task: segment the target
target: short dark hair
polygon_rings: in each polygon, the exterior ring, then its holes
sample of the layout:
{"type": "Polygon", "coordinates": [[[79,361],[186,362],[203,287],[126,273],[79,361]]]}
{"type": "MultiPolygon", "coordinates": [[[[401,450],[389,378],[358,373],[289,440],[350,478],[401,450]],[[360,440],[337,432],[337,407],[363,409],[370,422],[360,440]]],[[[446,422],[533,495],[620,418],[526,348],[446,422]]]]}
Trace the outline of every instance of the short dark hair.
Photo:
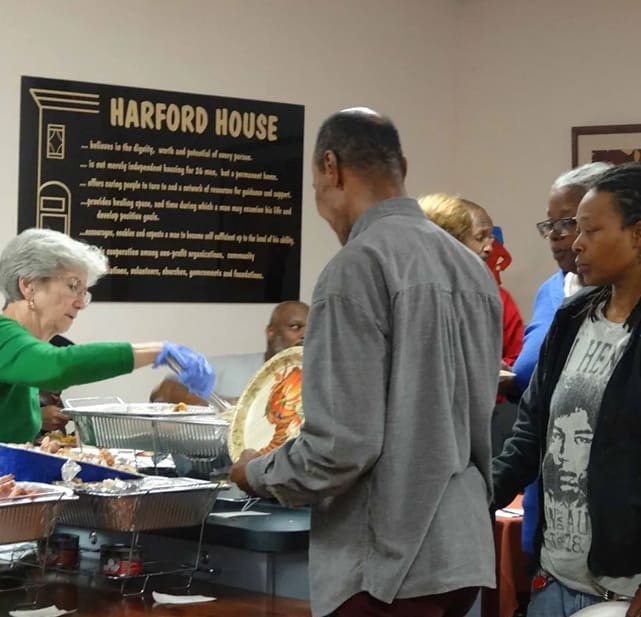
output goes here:
{"type": "Polygon", "coordinates": [[[367,110],[359,109],[351,109],[337,112],[324,121],[319,130],[313,157],[315,166],[319,169],[323,169],[323,156],[326,151],[333,151],[340,164],[362,174],[374,173],[403,177],[405,165],[398,131],[390,119],[367,110]]]}

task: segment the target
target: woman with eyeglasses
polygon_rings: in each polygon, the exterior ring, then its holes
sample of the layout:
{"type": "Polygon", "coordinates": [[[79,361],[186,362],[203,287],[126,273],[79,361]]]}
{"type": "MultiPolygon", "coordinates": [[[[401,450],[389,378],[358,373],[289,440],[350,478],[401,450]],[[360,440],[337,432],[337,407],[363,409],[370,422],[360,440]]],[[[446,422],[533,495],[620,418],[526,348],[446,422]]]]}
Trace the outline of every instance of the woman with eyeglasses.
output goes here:
{"type": "Polygon", "coordinates": [[[544,342],[529,386],[521,399],[513,435],[493,463],[495,504],[502,508],[527,484],[537,479],[539,490],[539,516],[534,545],[537,568],[527,617],[565,617],[600,600],[633,599],[626,617],[641,616],[641,415],[638,408],[641,397],[641,164],[632,163],[611,168],[598,178],[578,205],[576,235],[572,245],[577,272],[587,286],[559,308],[544,342]]]}
{"type": "Polygon", "coordinates": [[[211,368],[203,357],[187,348],[169,343],[151,343],[133,344],[124,342],[79,344],[60,348],[49,343],[53,335],[65,333],[92,298],[88,288],[107,272],[108,260],[100,248],[79,242],[60,232],[44,229],[30,229],[21,233],[7,244],[0,256],[0,292],[6,297],[0,320],[0,442],[23,442],[33,440],[42,425],[38,389],[59,391],[70,386],[89,383],[118,376],[147,365],[160,366],[173,359],[183,368],[178,377],[188,388],[204,398],[209,396],[214,378],[211,368]]]}
{"type": "MultiPolygon", "coordinates": [[[[551,186],[548,202],[547,218],[536,225],[541,237],[548,241],[552,255],[559,267],[558,271],[547,279],[538,289],[534,301],[531,320],[525,329],[522,349],[513,366],[514,377],[503,381],[500,385],[500,390],[506,393],[511,400],[518,401],[528,385],[536,364],[541,346],[557,310],[565,300],[582,288],[582,281],[576,273],[575,256],[571,246],[576,238],[576,214],[579,203],[597,179],[612,166],[608,163],[598,162],[584,165],[561,174],[551,186]]],[[[523,499],[524,518],[522,528],[522,548],[527,555],[532,556],[534,552],[534,534],[537,526],[539,505],[538,485],[534,483],[526,488],[523,499]]]]}
{"type": "Polygon", "coordinates": [[[552,185],[548,201],[547,219],[536,224],[537,229],[542,238],[548,241],[550,250],[559,270],[542,283],[537,291],[532,310],[532,318],[525,331],[523,350],[514,364],[514,385],[518,397],[525,390],[535,366],[541,344],[557,310],[565,298],[571,296],[583,286],[576,273],[575,256],[571,246],[576,238],[576,214],[579,203],[597,178],[612,166],[607,163],[598,162],[584,165],[566,172],[559,176],[552,185]]]}

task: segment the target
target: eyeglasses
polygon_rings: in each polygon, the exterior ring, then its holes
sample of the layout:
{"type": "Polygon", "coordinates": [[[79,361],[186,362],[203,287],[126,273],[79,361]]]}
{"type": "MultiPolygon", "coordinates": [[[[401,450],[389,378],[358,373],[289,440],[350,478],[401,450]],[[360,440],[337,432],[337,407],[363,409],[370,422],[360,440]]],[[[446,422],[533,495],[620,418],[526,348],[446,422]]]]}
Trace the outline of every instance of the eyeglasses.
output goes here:
{"type": "Polygon", "coordinates": [[[86,307],[91,301],[92,295],[79,279],[73,278],[66,279],[61,277],[56,277],[63,282],[68,290],[68,294],[82,301],[86,307]]]}
{"type": "Polygon", "coordinates": [[[547,240],[554,233],[561,238],[576,232],[577,222],[576,217],[564,217],[553,221],[550,219],[536,223],[536,226],[541,236],[547,240]]]}

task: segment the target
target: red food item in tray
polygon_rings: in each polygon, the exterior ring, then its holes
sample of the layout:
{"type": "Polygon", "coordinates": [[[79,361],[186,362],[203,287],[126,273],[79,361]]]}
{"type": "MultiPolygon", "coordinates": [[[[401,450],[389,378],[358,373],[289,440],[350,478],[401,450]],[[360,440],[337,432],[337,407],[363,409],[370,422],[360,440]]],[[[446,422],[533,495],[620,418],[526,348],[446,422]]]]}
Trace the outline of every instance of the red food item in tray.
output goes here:
{"type": "Polygon", "coordinates": [[[18,498],[27,496],[38,495],[42,491],[36,488],[27,488],[18,484],[15,480],[15,476],[12,474],[7,474],[0,477],[0,499],[5,499],[18,498]]]}
{"type": "Polygon", "coordinates": [[[0,477],[0,498],[9,497],[12,490],[16,487],[15,478],[14,474],[7,474],[0,477]]]}

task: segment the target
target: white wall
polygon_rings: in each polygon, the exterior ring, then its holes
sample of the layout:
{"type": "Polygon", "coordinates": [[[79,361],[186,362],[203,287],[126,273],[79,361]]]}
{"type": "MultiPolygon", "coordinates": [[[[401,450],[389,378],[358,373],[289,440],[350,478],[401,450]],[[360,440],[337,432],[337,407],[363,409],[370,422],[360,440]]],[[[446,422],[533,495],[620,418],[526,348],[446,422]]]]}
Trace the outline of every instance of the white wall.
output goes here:
{"type": "Polygon", "coordinates": [[[455,172],[451,188],[486,206],[504,230],[508,247],[515,261],[504,274],[504,283],[517,299],[525,318],[529,318],[533,293],[539,283],[556,269],[547,244],[537,234],[534,223],[545,218],[549,188],[554,178],[571,166],[571,126],[641,123],[641,83],[638,65],[641,4],[638,0],[535,0],[461,0],[459,4],[455,95],[456,119],[452,135],[455,146],[455,172]]]}
{"type": "MultiPolygon", "coordinates": [[[[15,0],[3,0],[0,24],[0,136],[0,207],[2,215],[0,247],[17,232],[18,129],[20,75],[27,75],[305,104],[305,160],[302,250],[301,299],[309,301],[316,276],[338,247],[333,235],[315,211],[308,168],[313,140],[321,120],[339,108],[366,104],[396,119],[410,163],[409,191],[418,193],[438,182],[452,186],[452,100],[455,69],[451,39],[459,6],[450,0],[223,0],[15,0]]],[[[83,314],[68,335],[77,342],[96,340],[176,340],[211,354],[263,349],[264,329],[272,305],[96,303],[83,314]]],[[[118,394],[132,401],[144,400],[160,375],[144,368],[135,374],[86,387],[70,389],[67,394],[118,394]]]]}
{"type": "MultiPolygon", "coordinates": [[[[0,27],[0,135],[0,247],[16,232],[17,209],[19,79],[22,74],[218,95],[282,101],[305,105],[305,159],[301,299],[309,301],[316,276],[338,247],[331,231],[315,212],[308,168],[315,133],[322,119],[341,107],[366,104],[389,114],[397,122],[409,162],[408,191],[414,195],[440,189],[460,193],[485,205],[504,230],[514,261],[503,281],[516,298],[527,320],[537,284],[556,269],[546,243],[537,236],[533,223],[544,218],[549,184],[570,165],[570,128],[575,125],[640,123],[641,89],[637,66],[638,26],[641,21],[641,3],[636,0],[536,0],[326,0],[323,4],[307,0],[109,0],[3,0],[0,27]]],[[[262,349],[263,329],[272,305],[112,303],[92,305],[69,334],[75,341],[176,339],[211,354],[262,349]]],[[[81,389],[82,393],[120,394],[131,400],[143,400],[159,376],[149,368],[132,375],[81,389]]]]}

